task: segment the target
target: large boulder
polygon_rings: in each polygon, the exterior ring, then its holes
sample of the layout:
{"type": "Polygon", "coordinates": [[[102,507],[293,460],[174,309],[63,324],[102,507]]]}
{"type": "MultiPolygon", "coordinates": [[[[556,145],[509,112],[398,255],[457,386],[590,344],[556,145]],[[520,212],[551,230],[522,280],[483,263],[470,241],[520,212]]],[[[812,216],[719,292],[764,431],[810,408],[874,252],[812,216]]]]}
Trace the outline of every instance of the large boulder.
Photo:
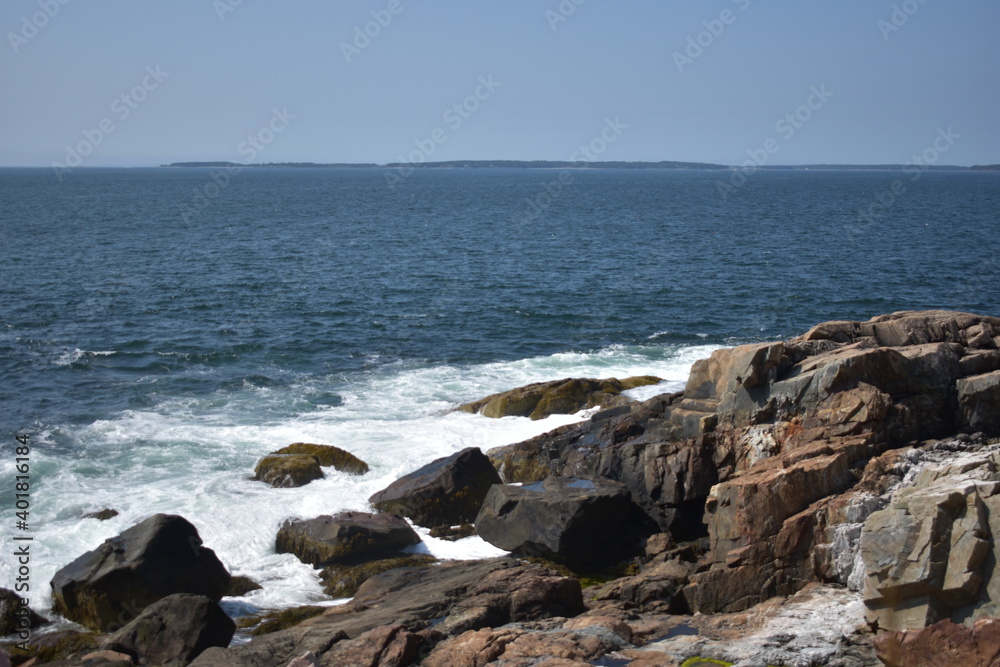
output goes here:
{"type": "Polygon", "coordinates": [[[104,632],[119,628],[134,618],[147,606],[175,592],[202,595],[217,601],[221,599],[230,581],[230,575],[212,550],[204,547],[195,527],[181,516],[157,514],[105,541],[96,549],[86,553],[56,572],[51,582],[54,611],[87,627],[104,632]]]}
{"type": "Polygon", "coordinates": [[[237,629],[233,621],[214,600],[201,595],[175,594],[164,598],[146,608],[134,619],[103,642],[102,648],[126,654],[139,664],[157,665],[178,662],[189,662],[209,647],[227,647],[237,629]]]}
{"type": "Polygon", "coordinates": [[[555,617],[574,617],[585,610],[579,582],[539,565],[503,558],[484,561],[466,561],[411,568],[397,568],[368,579],[349,603],[331,609],[292,628],[255,638],[247,644],[227,649],[209,649],[192,663],[192,667],[233,667],[245,665],[284,665],[307,652],[312,652],[322,664],[339,664],[325,659],[345,640],[363,639],[346,648],[360,649],[361,654],[368,654],[362,645],[390,647],[402,653],[412,640],[407,633],[416,633],[435,641],[470,630],[555,617]],[[379,628],[386,630],[365,635],[379,628]]]}
{"type": "Polygon", "coordinates": [[[860,553],[865,566],[864,595],[870,621],[885,629],[896,630],[921,628],[954,615],[973,618],[996,615],[1000,610],[1000,583],[993,575],[994,564],[1000,556],[1000,549],[993,539],[1000,531],[1000,450],[951,455],[941,463],[924,466],[913,478],[911,483],[899,489],[885,508],[871,514],[865,522],[860,542],[860,553]]]}
{"type": "Polygon", "coordinates": [[[1000,434],[1000,370],[982,374],[960,379],[957,385],[960,423],[969,430],[982,432],[994,435],[1000,434]]]}
{"type": "Polygon", "coordinates": [[[662,379],[652,376],[638,376],[619,380],[615,378],[601,380],[595,379],[566,379],[536,383],[497,394],[460,406],[458,410],[481,414],[487,417],[523,416],[534,420],[543,419],[553,414],[571,414],[583,409],[625,402],[622,392],[629,389],[660,383],[662,379]]]}
{"type": "Polygon", "coordinates": [[[397,514],[410,518],[415,524],[426,527],[448,526],[473,522],[490,487],[501,482],[500,478],[489,459],[477,448],[467,448],[450,456],[440,458],[397,480],[386,488],[372,495],[368,500],[376,510],[397,514]]]}
{"type": "Polygon", "coordinates": [[[524,485],[497,485],[491,488],[476,520],[476,531],[486,542],[519,555],[541,557],[576,568],[602,567],[622,558],[632,545],[628,539],[635,517],[630,494],[623,484],[602,478],[550,477],[541,482],[524,485]]]}
{"type": "Polygon", "coordinates": [[[353,563],[389,557],[408,547],[420,543],[420,538],[403,518],[393,515],[356,512],[342,512],[335,515],[325,515],[307,520],[287,520],[279,530],[276,542],[277,553],[292,553],[302,561],[319,567],[333,563],[353,563]]]}

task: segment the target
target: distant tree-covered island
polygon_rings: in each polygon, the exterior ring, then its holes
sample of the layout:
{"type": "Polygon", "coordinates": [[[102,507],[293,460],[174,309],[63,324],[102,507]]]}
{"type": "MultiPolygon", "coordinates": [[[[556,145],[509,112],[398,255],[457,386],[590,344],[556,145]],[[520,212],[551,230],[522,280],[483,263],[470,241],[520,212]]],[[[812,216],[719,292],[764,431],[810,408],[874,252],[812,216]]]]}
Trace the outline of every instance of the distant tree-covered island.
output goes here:
{"type": "MultiPolygon", "coordinates": [[[[383,164],[371,163],[323,163],[307,162],[255,163],[248,164],[222,161],[194,161],[165,164],[160,166],[175,168],[226,168],[231,169],[254,168],[294,168],[411,169],[601,169],[636,170],[738,170],[739,166],[692,162],[668,161],[651,162],[631,161],[560,161],[538,160],[525,161],[517,160],[458,160],[448,161],[412,163],[408,162],[396,162],[383,164]]],[[[898,171],[915,167],[900,164],[864,165],[815,164],[811,165],[765,165],[753,168],[765,170],[863,170],[898,171]]],[[[1000,171],[1000,165],[973,166],[921,165],[919,170],[952,171],[1000,171]]]]}

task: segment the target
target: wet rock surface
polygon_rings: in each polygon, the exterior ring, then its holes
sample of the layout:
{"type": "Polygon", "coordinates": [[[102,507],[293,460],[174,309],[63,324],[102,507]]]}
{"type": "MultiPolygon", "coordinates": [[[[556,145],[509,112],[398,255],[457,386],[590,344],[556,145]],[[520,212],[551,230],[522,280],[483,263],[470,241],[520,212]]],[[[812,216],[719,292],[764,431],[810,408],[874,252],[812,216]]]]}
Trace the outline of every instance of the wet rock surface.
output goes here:
{"type": "Polygon", "coordinates": [[[277,553],[292,553],[302,561],[319,567],[333,563],[354,563],[388,557],[420,542],[419,537],[404,519],[393,515],[356,512],[342,512],[335,515],[326,515],[306,520],[287,520],[279,530],[276,542],[277,553]]]}
{"type": "MultiPolygon", "coordinates": [[[[307,522],[291,521],[282,539],[312,563],[340,562],[324,575],[353,600],[239,646],[208,648],[194,665],[472,665],[550,667],[573,665],[653,666],[711,664],[857,667],[880,664],[995,664],[1000,578],[995,576],[1000,518],[1000,319],[946,311],[900,312],[863,322],[826,322],[789,341],[751,344],[717,352],[694,365],[684,392],[636,401],[600,398],[604,408],[582,422],[486,453],[506,485],[491,484],[476,519],[479,535],[502,547],[563,562],[550,567],[516,558],[414,565],[413,558],[378,564],[385,552],[365,551],[368,540],[307,539],[307,522]],[[635,539],[628,557],[584,587],[576,576],[611,554],[624,535],[635,539]]],[[[484,399],[465,407],[494,414],[542,415],[552,407],[571,410],[591,380],[544,383],[484,399]]],[[[442,465],[405,482],[426,507],[453,505],[468,510],[444,479],[460,475],[442,465]]],[[[397,515],[381,514],[373,522],[403,522],[397,515]]],[[[420,521],[459,524],[450,515],[420,521]]],[[[593,396],[614,394],[597,385],[593,396]]]]}
{"type": "Polygon", "coordinates": [[[457,525],[474,521],[490,487],[501,482],[500,478],[489,459],[477,448],[466,448],[450,456],[438,459],[395,481],[388,487],[372,495],[368,500],[376,510],[400,515],[411,519],[415,524],[429,528],[457,525]]]}
{"type": "Polygon", "coordinates": [[[111,538],[58,571],[52,579],[53,607],[60,614],[89,628],[102,631],[120,627],[131,620],[149,605],[175,592],[203,595],[217,601],[221,599],[230,581],[230,574],[211,549],[204,547],[195,527],[183,518],[175,515],[157,514],[111,538]]]}

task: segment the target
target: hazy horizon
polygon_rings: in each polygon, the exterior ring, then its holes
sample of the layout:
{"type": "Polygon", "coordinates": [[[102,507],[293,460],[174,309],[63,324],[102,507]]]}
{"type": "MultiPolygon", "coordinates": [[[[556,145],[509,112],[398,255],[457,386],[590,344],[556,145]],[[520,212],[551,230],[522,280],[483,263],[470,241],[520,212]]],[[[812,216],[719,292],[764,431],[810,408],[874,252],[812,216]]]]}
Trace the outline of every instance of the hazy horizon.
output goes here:
{"type": "Polygon", "coordinates": [[[332,5],[308,0],[290,5],[240,0],[134,4],[111,0],[96,7],[68,0],[13,0],[0,7],[2,33],[0,167],[145,167],[180,162],[227,161],[245,164],[293,162],[374,163],[503,160],[692,162],[728,165],[988,165],[1000,162],[1000,137],[990,111],[1000,105],[1000,89],[995,85],[1000,49],[991,32],[1000,22],[1000,5],[981,0],[946,3],[931,0],[790,4],[777,6],[752,0],[724,0],[679,7],[640,1],[617,6],[592,0],[514,1],[506,4],[385,0],[332,5]]]}

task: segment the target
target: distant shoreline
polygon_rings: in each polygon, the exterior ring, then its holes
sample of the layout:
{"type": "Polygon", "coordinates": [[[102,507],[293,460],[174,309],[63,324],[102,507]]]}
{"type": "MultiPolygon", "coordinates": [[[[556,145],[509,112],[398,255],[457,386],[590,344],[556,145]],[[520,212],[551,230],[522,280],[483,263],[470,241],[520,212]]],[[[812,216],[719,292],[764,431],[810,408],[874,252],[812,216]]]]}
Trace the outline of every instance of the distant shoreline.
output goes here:
{"type": "MultiPolygon", "coordinates": [[[[397,169],[404,168],[475,169],[501,168],[518,169],[606,169],[629,170],[701,170],[722,171],[737,170],[741,167],[708,163],[686,162],[624,162],[618,161],[596,162],[529,161],[490,160],[471,160],[417,163],[323,163],[301,162],[245,164],[221,161],[191,162],[176,162],[159,166],[178,168],[312,168],[397,169]]],[[[762,170],[839,170],[896,171],[906,169],[908,165],[853,165],[815,164],[811,165],[766,165],[754,168],[762,170]]],[[[952,171],[1000,171],[1000,164],[967,166],[923,165],[919,170],[952,171]]]]}

